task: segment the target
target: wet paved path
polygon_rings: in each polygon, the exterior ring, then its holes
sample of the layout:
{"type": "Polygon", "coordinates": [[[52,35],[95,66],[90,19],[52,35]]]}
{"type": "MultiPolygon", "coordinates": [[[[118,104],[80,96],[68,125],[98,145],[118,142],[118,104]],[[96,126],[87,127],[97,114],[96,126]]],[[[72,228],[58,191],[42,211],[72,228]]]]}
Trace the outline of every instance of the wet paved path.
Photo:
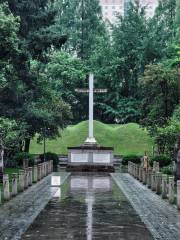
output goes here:
{"type": "Polygon", "coordinates": [[[172,206],[167,202],[161,199],[161,197],[157,195],[150,190],[132,177],[128,174],[116,173],[112,175],[115,181],[129,200],[143,221],[148,227],[153,235],[155,239],[164,240],[180,240],[180,211],[176,210],[175,206],[172,206]]]}
{"type": "Polygon", "coordinates": [[[51,200],[22,237],[22,240],[99,240],[151,240],[153,239],[149,231],[146,227],[125,196],[112,179],[110,175],[100,174],[72,174],[65,183],[58,195],[51,200]]]}
{"type": "MultiPolygon", "coordinates": [[[[48,176],[42,180],[28,189],[27,190],[10,201],[1,206],[0,207],[0,240],[14,240],[19,239],[22,234],[29,226],[50,200],[57,190],[57,188],[50,188],[51,176],[48,176]]],[[[63,182],[66,178],[68,174],[66,173],[61,173],[62,177],[61,181],[63,182]]]]}

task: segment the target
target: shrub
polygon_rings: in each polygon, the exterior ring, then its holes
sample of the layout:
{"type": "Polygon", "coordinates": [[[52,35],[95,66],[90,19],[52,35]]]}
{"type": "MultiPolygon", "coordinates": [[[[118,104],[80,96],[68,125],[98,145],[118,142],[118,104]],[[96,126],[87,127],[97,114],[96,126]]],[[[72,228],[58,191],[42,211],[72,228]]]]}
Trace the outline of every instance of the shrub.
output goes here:
{"type": "MultiPolygon", "coordinates": [[[[59,158],[57,154],[56,153],[48,152],[46,153],[45,154],[45,159],[46,161],[53,160],[53,163],[54,167],[58,167],[57,166],[59,162],[59,158]]],[[[44,154],[41,154],[39,157],[42,162],[44,161],[44,154]]]]}
{"type": "Polygon", "coordinates": [[[124,165],[128,165],[128,161],[138,164],[142,163],[141,162],[141,157],[136,155],[125,155],[127,156],[123,156],[122,163],[124,165]]]}
{"type": "Polygon", "coordinates": [[[170,166],[166,166],[161,169],[161,171],[163,174],[172,175],[173,175],[173,170],[172,165],[168,165],[170,166]]]}
{"type": "Polygon", "coordinates": [[[167,166],[171,164],[171,158],[169,156],[163,155],[157,155],[159,156],[152,157],[150,160],[150,165],[153,166],[153,163],[154,161],[159,162],[159,165],[162,169],[162,167],[167,166]]]}
{"type": "Polygon", "coordinates": [[[33,166],[35,162],[35,159],[33,155],[29,153],[25,152],[18,152],[20,153],[16,153],[13,159],[17,164],[18,166],[22,166],[23,164],[23,160],[27,160],[28,162],[28,166],[33,166]]]}

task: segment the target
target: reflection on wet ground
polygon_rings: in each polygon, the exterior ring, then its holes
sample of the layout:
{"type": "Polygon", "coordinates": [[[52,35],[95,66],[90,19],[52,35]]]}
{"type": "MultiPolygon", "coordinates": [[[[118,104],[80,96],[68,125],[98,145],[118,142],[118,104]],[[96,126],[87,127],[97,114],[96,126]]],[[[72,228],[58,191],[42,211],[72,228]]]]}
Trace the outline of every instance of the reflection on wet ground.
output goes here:
{"type": "Polygon", "coordinates": [[[105,174],[72,174],[67,181],[56,194],[46,207],[40,214],[24,235],[22,236],[22,240],[42,240],[67,240],[71,239],[76,240],[106,240],[149,240],[153,239],[151,235],[124,195],[119,189],[110,176],[105,174]]]}

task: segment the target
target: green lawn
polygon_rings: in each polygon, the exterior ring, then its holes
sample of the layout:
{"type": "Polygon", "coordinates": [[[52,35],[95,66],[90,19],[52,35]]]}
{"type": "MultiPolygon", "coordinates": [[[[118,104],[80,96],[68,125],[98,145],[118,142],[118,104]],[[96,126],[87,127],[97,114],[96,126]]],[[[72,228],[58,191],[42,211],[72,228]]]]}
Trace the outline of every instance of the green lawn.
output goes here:
{"type": "MultiPolygon", "coordinates": [[[[152,151],[152,147],[153,143],[152,139],[148,136],[147,132],[140,128],[138,124],[130,123],[125,125],[111,124],[104,124],[98,121],[94,121],[94,128],[95,136],[99,144],[106,146],[112,146],[115,150],[115,154],[119,154],[123,155],[130,154],[143,154],[145,150],[151,153],[152,151]]],[[[76,125],[68,127],[61,132],[61,137],[55,140],[47,140],[47,151],[54,152],[60,154],[67,154],[67,147],[77,146],[83,143],[87,136],[88,128],[88,122],[84,121],[76,125]]],[[[43,144],[37,144],[36,138],[31,142],[30,152],[34,154],[38,154],[43,152],[43,144]]]]}

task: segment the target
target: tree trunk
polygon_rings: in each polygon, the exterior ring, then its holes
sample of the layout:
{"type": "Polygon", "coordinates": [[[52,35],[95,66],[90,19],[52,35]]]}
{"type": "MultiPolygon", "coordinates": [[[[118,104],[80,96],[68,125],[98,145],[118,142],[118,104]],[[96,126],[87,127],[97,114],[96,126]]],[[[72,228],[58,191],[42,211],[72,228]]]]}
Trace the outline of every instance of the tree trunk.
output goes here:
{"type": "Polygon", "coordinates": [[[28,138],[25,139],[25,144],[24,151],[28,153],[29,152],[30,144],[30,139],[28,138]]]}

